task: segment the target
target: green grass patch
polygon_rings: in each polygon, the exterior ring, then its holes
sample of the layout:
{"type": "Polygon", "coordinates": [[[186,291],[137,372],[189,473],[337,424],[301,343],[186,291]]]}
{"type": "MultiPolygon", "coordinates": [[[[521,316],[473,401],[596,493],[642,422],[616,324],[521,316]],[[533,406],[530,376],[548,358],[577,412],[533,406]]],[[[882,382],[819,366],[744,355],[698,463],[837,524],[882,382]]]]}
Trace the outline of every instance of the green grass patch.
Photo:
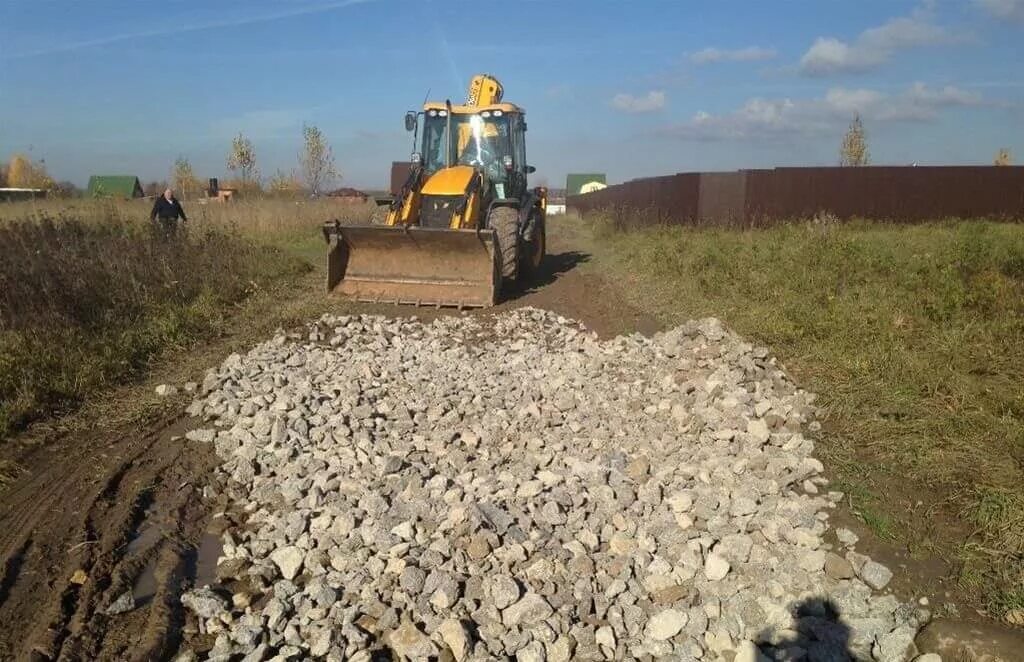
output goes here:
{"type": "Polygon", "coordinates": [[[589,218],[598,251],[608,256],[619,274],[639,285],[652,309],[669,322],[706,315],[719,316],[738,332],[770,346],[806,387],[819,393],[827,414],[827,432],[818,449],[845,484],[865,485],[873,498],[863,499],[862,518],[882,537],[903,535],[896,522],[913,518],[897,511],[885,487],[894,484],[905,493],[919,490],[926,503],[950,503],[973,532],[960,557],[995,612],[1017,601],[1024,575],[1024,225],[975,222],[951,222],[909,226],[882,224],[794,224],[755,232],[662,227],[621,233],[602,220],[589,218]]]}
{"type": "Polygon", "coordinates": [[[0,439],[39,418],[71,408],[95,390],[121,383],[143,372],[154,355],[167,349],[186,348],[225,329],[233,307],[272,283],[309,272],[309,265],[285,251],[258,243],[226,229],[195,228],[177,241],[165,242],[154,237],[145,223],[116,217],[80,220],[66,214],[56,221],[46,216],[0,224],[0,340],[0,439]]]}

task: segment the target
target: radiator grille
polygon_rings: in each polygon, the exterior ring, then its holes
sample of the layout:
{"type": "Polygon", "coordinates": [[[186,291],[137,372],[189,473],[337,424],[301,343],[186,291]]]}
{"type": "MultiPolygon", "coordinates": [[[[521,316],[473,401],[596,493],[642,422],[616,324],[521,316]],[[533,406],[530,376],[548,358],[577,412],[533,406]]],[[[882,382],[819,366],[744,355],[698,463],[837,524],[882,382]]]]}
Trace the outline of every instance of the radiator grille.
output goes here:
{"type": "Polygon", "coordinates": [[[439,228],[446,228],[450,227],[452,216],[462,199],[462,196],[424,196],[421,203],[420,222],[420,227],[439,228]]]}

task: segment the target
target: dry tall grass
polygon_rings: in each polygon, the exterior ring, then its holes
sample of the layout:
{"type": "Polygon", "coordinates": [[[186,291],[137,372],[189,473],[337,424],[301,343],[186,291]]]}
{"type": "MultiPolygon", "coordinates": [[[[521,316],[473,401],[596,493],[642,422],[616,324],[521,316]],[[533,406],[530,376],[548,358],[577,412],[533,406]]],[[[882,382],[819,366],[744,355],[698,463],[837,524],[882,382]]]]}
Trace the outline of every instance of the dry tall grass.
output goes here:
{"type": "MultiPolygon", "coordinates": [[[[234,233],[268,243],[293,242],[305,237],[318,238],[323,222],[335,219],[350,223],[368,222],[375,208],[373,204],[362,205],[348,204],[325,198],[313,200],[297,200],[266,198],[242,199],[226,203],[191,201],[186,200],[182,203],[189,220],[185,227],[191,232],[211,230],[234,233]]],[[[113,221],[122,224],[146,224],[153,201],[147,199],[129,200],[95,199],[84,198],[68,200],[45,200],[0,204],[0,224],[14,220],[73,219],[78,222],[106,224],[113,221]]]]}
{"type": "Polygon", "coordinates": [[[0,379],[0,438],[36,419],[72,406],[95,390],[123,381],[142,371],[152,355],[169,347],[186,347],[216,331],[228,321],[231,307],[257,290],[308,271],[311,266],[293,254],[269,245],[281,237],[312,234],[316,213],[311,208],[280,205],[192,208],[190,231],[172,242],[160,241],[147,225],[148,202],[115,203],[90,201],[65,206],[46,204],[0,205],[0,379]]]}

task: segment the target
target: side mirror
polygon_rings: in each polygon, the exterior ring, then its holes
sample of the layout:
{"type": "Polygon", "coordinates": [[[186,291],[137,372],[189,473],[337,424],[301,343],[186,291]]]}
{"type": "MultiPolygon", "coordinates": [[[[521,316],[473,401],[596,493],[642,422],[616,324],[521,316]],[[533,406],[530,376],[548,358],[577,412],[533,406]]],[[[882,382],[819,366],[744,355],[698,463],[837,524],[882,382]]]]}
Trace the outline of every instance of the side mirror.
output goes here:
{"type": "Polygon", "coordinates": [[[416,129],[417,121],[417,116],[415,112],[410,111],[406,113],[404,120],[404,124],[406,131],[411,132],[416,129]]]}
{"type": "Polygon", "coordinates": [[[532,174],[536,172],[536,168],[535,167],[531,165],[527,165],[526,168],[526,173],[528,174],[532,174]]]}

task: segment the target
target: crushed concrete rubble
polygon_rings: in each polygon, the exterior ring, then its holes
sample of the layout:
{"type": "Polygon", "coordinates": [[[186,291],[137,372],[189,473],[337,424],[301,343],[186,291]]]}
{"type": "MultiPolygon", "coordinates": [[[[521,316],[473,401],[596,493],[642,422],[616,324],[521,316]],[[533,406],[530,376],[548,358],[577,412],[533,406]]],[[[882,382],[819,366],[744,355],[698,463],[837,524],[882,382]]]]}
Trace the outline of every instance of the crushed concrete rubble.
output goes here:
{"type": "Polygon", "coordinates": [[[690,322],[651,338],[635,335],[602,341],[577,323],[545,311],[527,308],[488,317],[442,317],[432,322],[365,316],[323,316],[302,335],[281,333],[245,354],[232,355],[204,379],[188,412],[205,420],[181,444],[213,443],[221,463],[206,492],[239,514],[240,525],[224,531],[219,585],[190,590],[182,599],[213,646],[197,655],[210,660],[370,659],[384,651],[397,659],[516,660],[901,660],[915,657],[914,635],[929,619],[928,611],[879,592],[892,578],[890,570],[851,549],[856,536],[843,530],[841,548],[824,542],[831,511],[843,496],[830,489],[808,434],[817,413],[813,395],[797,388],[764,348],[753,347],[713,318],[690,322]]]}

